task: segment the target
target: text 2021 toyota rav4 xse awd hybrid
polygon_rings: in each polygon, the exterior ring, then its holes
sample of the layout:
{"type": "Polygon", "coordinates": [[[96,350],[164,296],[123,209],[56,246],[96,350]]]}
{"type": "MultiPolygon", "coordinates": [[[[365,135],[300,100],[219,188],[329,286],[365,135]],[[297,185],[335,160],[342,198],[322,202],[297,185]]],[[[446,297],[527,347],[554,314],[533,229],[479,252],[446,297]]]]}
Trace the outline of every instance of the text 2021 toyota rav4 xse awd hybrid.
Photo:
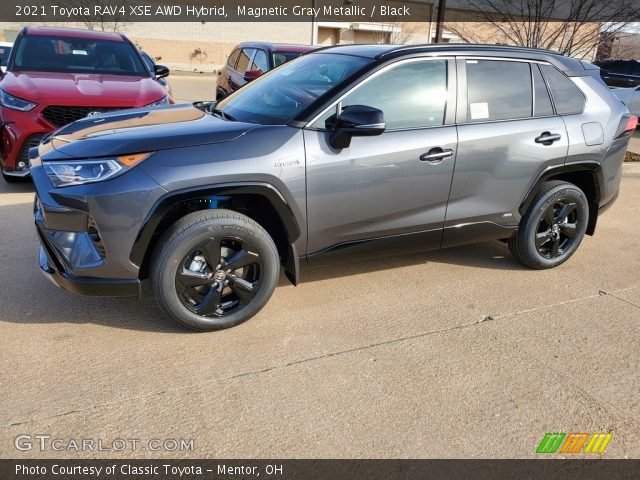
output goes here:
{"type": "Polygon", "coordinates": [[[149,278],[157,302],[172,318],[187,326],[204,330],[226,328],[248,319],[266,304],[276,285],[281,263],[290,281],[298,283],[300,264],[384,249],[427,250],[492,239],[507,239],[515,257],[529,267],[540,269],[558,266],[573,254],[586,234],[594,233],[598,214],[617,197],[624,153],[637,120],[610,92],[590,65],[545,51],[490,46],[375,46],[334,47],[307,54],[265,75],[217,104],[183,105],[109,113],[81,120],[57,131],[31,152],[36,189],[35,220],[42,243],[40,266],[56,283],[71,291],[99,295],[138,295],[142,279],[149,278]]]}

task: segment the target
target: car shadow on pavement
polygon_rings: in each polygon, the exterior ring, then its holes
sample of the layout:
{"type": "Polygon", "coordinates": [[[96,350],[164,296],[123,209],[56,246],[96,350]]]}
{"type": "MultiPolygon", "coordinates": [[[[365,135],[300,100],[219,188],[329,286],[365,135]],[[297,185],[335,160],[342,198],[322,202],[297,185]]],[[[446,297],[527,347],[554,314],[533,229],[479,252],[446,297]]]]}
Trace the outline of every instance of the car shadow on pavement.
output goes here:
{"type": "Polygon", "coordinates": [[[10,183],[3,179],[0,179],[0,195],[8,193],[29,193],[35,191],[34,185],[30,179],[21,179],[16,182],[10,183]]]}
{"type": "MultiPolygon", "coordinates": [[[[385,270],[390,271],[394,269],[417,265],[424,265],[428,267],[429,263],[447,264],[486,269],[509,270],[518,270],[525,271],[529,269],[519,263],[512,257],[506,244],[497,241],[448,248],[440,250],[403,254],[390,254],[374,258],[339,262],[337,261],[319,265],[308,264],[308,265],[301,264],[301,282],[307,282],[322,281],[337,277],[342,277],[385,270]]],[[[282,286],[287,283],[286,279],[281,282],[282,286]]]]}

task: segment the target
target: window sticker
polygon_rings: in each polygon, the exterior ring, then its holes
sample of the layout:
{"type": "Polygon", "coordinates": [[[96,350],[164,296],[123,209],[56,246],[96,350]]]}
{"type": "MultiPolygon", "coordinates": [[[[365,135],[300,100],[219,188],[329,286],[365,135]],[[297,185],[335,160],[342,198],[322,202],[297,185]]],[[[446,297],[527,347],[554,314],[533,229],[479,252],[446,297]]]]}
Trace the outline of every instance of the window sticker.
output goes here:
{"type": "Polygon", "coordinates": [[[472,103],[469,105],[470,109],[471,117],[472,120],[483,119],[489,118],[489,112],[488,103],[484,102],[478,103],[472,103]]]}

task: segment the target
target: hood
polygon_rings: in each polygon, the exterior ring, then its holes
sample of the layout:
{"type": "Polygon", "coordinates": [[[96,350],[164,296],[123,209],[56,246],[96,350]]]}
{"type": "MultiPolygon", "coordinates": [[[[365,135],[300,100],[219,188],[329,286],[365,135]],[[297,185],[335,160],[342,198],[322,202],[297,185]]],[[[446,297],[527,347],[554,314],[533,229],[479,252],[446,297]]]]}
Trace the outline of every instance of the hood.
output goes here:
{"type": "Polygon", "coordinates": [[[152,78],[148,77],[98,74],[43,72],[17,72],[7,72],[2,81],[2,89],[14,96],[38,103],[44,103],[51,105],[125,107],[140,107],[154,102],[164,97],[167,93],[162,86],[152,78]]]}
{"type": "Polygon", "coordinates": [[[196,108],[190,104],[180,104],[166,107],[136,109],[107,113],[90,117],[77,121],[58,130],[45,140],[40,147],[40,154],[51,160],[70,157],[83,158],[113,156],[184,147],[233,141],[258,125],[224,120],[196,108]]]}

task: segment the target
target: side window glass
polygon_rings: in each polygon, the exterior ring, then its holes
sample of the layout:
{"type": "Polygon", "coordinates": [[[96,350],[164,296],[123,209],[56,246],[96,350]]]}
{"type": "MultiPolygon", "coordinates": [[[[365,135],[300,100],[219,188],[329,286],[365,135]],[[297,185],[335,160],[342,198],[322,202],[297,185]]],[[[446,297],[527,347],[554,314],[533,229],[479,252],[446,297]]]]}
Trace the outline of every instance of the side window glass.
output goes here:
{"type": "Polygon", "coordinates": [[[529,63],[512,61],[488,60],[466,60],[466,67],[468,104],[467,109],[467,120],[471,122],[477,122],[524,118],[532,116],[532,91],[531,72],[529,63]]]}
{"type": "MultiPolygon", "coordinates": [[[[447,60],[429,60],[405,63],[389,70],[365,82],[342,100],[342,108],[352,105],[364,105],[380,109],[384,114],[387,130],[414,128],[423,128],[443,125],[445,113],[447,92],[447,60]]],[[[335,109],[331,109],[315,123],[317,128],[333,129],[335,114],[335,109]]]]}
{"type": "Polygon", "coordinates": [[[240,51],[239,49],[235,49],[230,55],[228,59],[227,64],[229,67],[234,68],[239,55],[240,51]]]}
{"type": "Polygon", "coordinates": [[[532,64],[531,66],[533,75],[534,91],[534,116],[546,116],[553,115],[554,113],[548,90],[541,73],[538,64],[532,64]]]}
{"type": "Polygon", "coordinates": [[[585,103],[585,96],[571,80],[561,72],[551,65],[541,65],[542,72],[549,86],[555,107],[557,113],[562,115],[580,113],[583,111],[585,103]]]}
{"type": "Polygon", "coordinates": [[[267,55],[264,50],[258,49],[256,52],[251,70],[258,70],[264,73],[264,72],[268,71],[268,66],[267,55]]]}
{"type": "Polygon", "coordinates": [[[241,73],[243,73],[249,70],[249,66],[252,54],[253,56],[254,49],[242,49],[236,66],[236,70],[241,73]]]}

